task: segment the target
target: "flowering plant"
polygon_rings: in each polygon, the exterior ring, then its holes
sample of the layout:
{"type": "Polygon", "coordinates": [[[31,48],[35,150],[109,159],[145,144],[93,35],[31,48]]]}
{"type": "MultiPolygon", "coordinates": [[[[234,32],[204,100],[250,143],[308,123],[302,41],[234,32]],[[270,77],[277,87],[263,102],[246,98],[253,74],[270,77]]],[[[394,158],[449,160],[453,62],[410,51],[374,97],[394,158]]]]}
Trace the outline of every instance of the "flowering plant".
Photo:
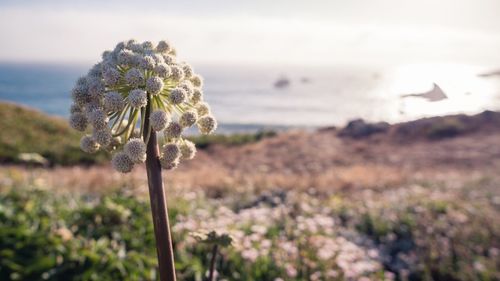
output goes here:
{"type": "Polygon", "coordinates": [[[85,133],[89,124],[92,128],[92,133],[83,136],[80,143],[81,149],[89,153],[96,153],[100,148],[113,152],[112,165],[118,172],[129,173],[135,164],[146,162],[147,175],[156,241],[160,275],[160,280],[176,280],[171,236],[164,188],[161,173],[161,167],[169,170],[178,166],[180,159],[192,159],[196,152],[194,144],[182,138],[182,131],[196,124],[201,134],[209,134],[217,128],[217,122],[211,114],[209,105],[203,101],[202,85],[204,80],[195,73],[190,65],[184,62],[177,62],[176,52],[167,41],[161,41],[156,45],[148,41],[140,43],[133,39],[116,45],[113,51],[105,51],[102,56],[102,61],[93,66],[86,76],[79,79],[72,92],[74,102],[71,107],[70,126],[85,133]],[[164,130],[164,143],[160,154],[156,133],[164,130]]]}
{"type": "Polygon", "coordinates": [[[130,172],[135,164],[146,161],[146,146],[151,131],[164,131],[164,144],[161,150],[160,162],[163,169],[174,169],[181,159],[192,159],[197,151],[193,143],[182,138],[182,131],[196,124],[201,134],[209,134],[217,128],[217,122],[211,114],[209,105],[203,101],[203,78],[195,73],[188,63],[177,61],[175,51],[167,41],[160,41],[156,46],[148,41],[140,43],[132,39],[127,42],[121,42],[111,51],[105,51],[102,56],[102,61],[93,66],[85,77],[79,78],[72,91],[73,103],[71,107],[70,125],[75,129],[84,132],[91,126],[92,132],[83,136],[80,145],[82,150],[88,153],[94,153],[101,149],[113,152],[112,165],[118,171],[124,173],[130,172]]]}

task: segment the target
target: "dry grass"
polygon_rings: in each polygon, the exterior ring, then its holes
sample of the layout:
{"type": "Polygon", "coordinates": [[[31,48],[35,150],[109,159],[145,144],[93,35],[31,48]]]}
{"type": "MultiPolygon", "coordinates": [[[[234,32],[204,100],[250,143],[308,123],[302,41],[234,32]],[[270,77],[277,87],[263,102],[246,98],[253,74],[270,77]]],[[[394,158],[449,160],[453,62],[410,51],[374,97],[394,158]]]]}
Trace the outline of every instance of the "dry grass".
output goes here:
{"type": "MultiPolygon", "coordinates": [[[[459,176],[468,177],[472,172],[484,176],[494,176],[500,167],[500,133],[495,132],[470,134],[436,141],[432,140],[420,140],[402,144],[384,135],[358,140],[338,138],[335,130],[324,130],[317,132],[292,131],[254,143],[238,146],[213,145],[209,149],[200,151],[194,161],[184,163],[177,171],[165,173],[165,181],[170,188],[197,189],[201,188],[209,190],[216,196],[219,192],[229,189],[239,188],[249,190],[259,190],[271,188],[294,189],[305,189],[314,188],[327,191],[351,191],[355,189],[384,189],[400,186],[404,183],[422,179],[430,181],[459,176]]],[[[139,192],[147,191],[144,167],[137,167],[131,174],[121,175],[113,171],[109,166],[77,167],[57,167],[49,170],[43,169],[28,169],[17,166],[2,166],[0,170],[0,184],[10,185],[7,181],[27,182],[32,178],[43,182],[43,186],[52,186],[57,189],[85,192],[102,192],[102,188],[126,187],[133,188],[139,192]]]]}

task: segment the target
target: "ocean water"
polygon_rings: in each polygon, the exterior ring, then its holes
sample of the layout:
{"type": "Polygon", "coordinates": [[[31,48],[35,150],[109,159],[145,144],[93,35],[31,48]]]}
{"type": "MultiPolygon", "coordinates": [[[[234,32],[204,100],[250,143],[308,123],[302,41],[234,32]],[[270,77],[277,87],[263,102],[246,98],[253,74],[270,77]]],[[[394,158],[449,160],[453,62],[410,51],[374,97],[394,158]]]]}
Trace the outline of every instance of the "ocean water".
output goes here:
{"type": "MultiPolygon", "coordinates": [[[[205,96],[220,124],[220,132],[256,131],[267,128],[274,129],[294,127],[340,126],[351,119],[362,118],[372,121],[383,121],[396,122],[410,120],[422,117],[455,113],[475,113],[484,110],[500,110],[500,79],[494,76],[486,77],[478,75],[493,69],[481,66],[446,64],[420,64],[388,67],[333,66],[329,67],[214,65],[200,65],[194,69],[205,77],[205,96]],[[444,100],[433,102],[417,97],[403,98],[402,95],[426,92],[432,88],[433,83],[437,83],[447,96],[444,100]],[[288,81],[288,85],[283,87],[275,87],[277,80],[288,81]]],[[[70,91],[77,78],[86,72],[88,65],[0,64],[0,99],[33,107],[49,114],[68,117],[71,100],[70,91]]]]}

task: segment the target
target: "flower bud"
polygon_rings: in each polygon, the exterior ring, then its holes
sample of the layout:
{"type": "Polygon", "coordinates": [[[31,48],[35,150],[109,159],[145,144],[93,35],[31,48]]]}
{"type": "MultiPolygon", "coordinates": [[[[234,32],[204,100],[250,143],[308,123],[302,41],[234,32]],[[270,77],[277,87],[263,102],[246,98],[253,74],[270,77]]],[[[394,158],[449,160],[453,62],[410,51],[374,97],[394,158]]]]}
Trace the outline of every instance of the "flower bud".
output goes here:
{"type": "Polygon", "coordinates": [[[170,120],[166,112],[161,110],[157,110],[153,112],[152,112],[150,116],[150,124],[153,130],[156,131],[160,131],[166,128],[167,125],[170,120]]]}
{"type": "Polygon", "coordinates": [[[184,112],[179,119],[179,123],[183,128],[187,128],[190,127],[195,124],[198,118],[198,116],[196,112],[192,111],[186,111],[188,112],[184,112]]]}
{"type": "Polygon", "coordinates": [[[157,51],[162,53],[166,53],[170,51],[171,50],[171,46],[170,45],[167,41],[163,40],[159,42],[156,48],[157,51]]]}
{"type": "Polygon", "coordinates": [[[195,88],[191,96],[191,103],[195,105],[202,101],[203,97],[203,93],[202,92],[199,88],[195,88]]]}
{"type": "Polygon", "coordinates": [[[190,79],[190,80],[193,84],[196,88],[197,87],[201,88],[203,85],[203,80],[201,76],[199,75],[193,75],[190,79]]]}
{"type": "Polygon", "coordinates": [[[124,151],[131,161],[135,163],[140,163],[145,161],[146,159],[146,144],[139,138],[132,138],[126,143],[124,147],[124,151]]]}
{"type": "Polygon", "coordinates": [[[79,131],[85,131],[87,127],[88,121],[85,115],[85,114],[77,112],[78,113],[74,113],[70,116],[69,123],[72,128],[79,131]]]}
{"type": "Polygon", "coordinates": [[[152,50],[154,47],[153,43],[150,41],[144,41],[142,44],[143,49],[146,50],[152,50]]]}
{"type": "Polygon", "coordinates": [[[161,78],[157,77],[151,77],[147,80],[146,84],[146,88],[147,92],[153,95],[157,95],[158,94],[163,90],[164,84],[163,80],[161,78]]]}
{"type": "Polygon", "coordinates": [[[107,125],[107,123],[109,120],[106,114],[101,110],[97,109],[90,112],[89,112],[87,116],[90,123],[93,127],[94,129],[99,130],[104,129],[107,125]]]}
{"type": "Polygon", "coordinates": [[[172,170],[178,167],[179,162],[178,160],[173,162],[166,161],[164,158],[160,157],[160,164],[163,169],[168,170],[172,170]]]}
{"type": "Polygon", "coordinates": [[[202,116],[210,114],[210,108],[208,104],[204,102],[201,102],[196,106],[197,112],[199,116],[202,116]]]}
{"type": "Polygon", "coordinates": [[[181,156],[181,152],[179,147],[177,144],[173,143],[167,143],[169,144],[165,144],[162,148],[162,153],[161,158],[166,162],[173,162],[177,161],[180,157],[181,156]]]}
{"type": "Polygon", "coordinates": [[[82,137],[80,143],[80,147],[83,151],[87,153],[92,153],[90,154],[97,152],[99,148],[99,144],[90,136],[86,135],[82,137]]]}
{"type": "Polygon", "coordinates": [[[105,83],[109,86],[113,86],[117,85],[120,81],[121,76],[120,75],[119,71],[113,68],[107,68],[103,73],[103,78],[105,83]]]}
{"type": "Polygon", "coordinates": [[[155,68],[155,72],[162,78],[168,78],[171,74],[171,70],[169,66],[165,63],[159,63],[155,68]]]}
{"type": "Polygon", "coordinates": [[[185,102],[186,98],[187,98],[187,94],[185,90],[181,88],[176,88],[172,90],[169,96],[169,99],[171,103],[175,104],[179,104],[185,102]]]}
{"type": "Polygon", "coordinates": [[[113,168],[117,171],[123,173],[127,173],[131,171],[134,165],[134,164],[130,158],[123,152],[117,152],[113,157],[111,161],[113,168]]]}
{"type": "Polygon", "coordinates": [[[131,90],[128,96],[128,101],[131,106],[135,108],[139,108],[143,107],[147,105],[147,95],[145,91],[140,89],[131,90]]]}
{"type": "Polygon", "coordinates": [[[171,74],[170,78],[175,81],[181,81],[184,77],[184,73],[182,69],[178,66],[176,65],[172,65],[171,68],[171,74]]]}
{"type": "Polygon", "coordinates": [[[182,157],[182,159],[188,160],[193,159],[196,153],[196,148],[194,143],[188,140],[184,140],[182,144],[180,145],[180,149],[182,157]]]}
{"type": "Polygon", "coordinates": [[[153,70],[156,64],[156,63],[152,56],[147,55],[143,57],[140,62],[140,67],[145,70],[153,70]]]}
{"type": "Polygon", "coordinates": [[[189,64],[185,63],[182,64],[182,69],[184,73],[184,78],[187,79],[191,78],[192,77],[194,73],[192,68],[189,64]]]}
{"type": "Polygon", "coordinates": [[[198,125],[199,131],[203,134],[211,134],[217,127],[217,123],[214,117],[209,115],[200,118],[197,123],[198,125]]]}
{"type": "Polygon", "coordinates": [[[137,87],[143,85],[144,83],[144,76],[142,72],[139,69],[135,68],[131,68],[125,75],[125,80],[128,84],[129,85],[133,87],[137,87]]]}
{"type": "Polygon", "coordinates": [[[109,128],[105,128],[101,130],[94,130],[93,133],[93,138],[96,142],[102,146],[106,147],[107,146],[111,143],[112,138],[112,134],[110,129],[109,128]]]}
{"type": "Polygon", "coordinates": [[[104,101],[104,109],[108,112],[116,112],[120,111],[124,108],[125,104],[125,102],[121,94],[117,92],[109,92],[105,94],[104,101]]]}

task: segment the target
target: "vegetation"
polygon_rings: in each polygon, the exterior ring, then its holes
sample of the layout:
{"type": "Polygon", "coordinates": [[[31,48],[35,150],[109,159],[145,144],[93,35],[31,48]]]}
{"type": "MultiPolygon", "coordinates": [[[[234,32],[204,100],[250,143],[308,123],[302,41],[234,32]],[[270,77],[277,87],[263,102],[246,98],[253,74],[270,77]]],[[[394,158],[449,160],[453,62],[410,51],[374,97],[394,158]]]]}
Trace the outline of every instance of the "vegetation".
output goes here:
{"type": "Polygon", "coordinates": [[[50,164],[71,165],[78,164],[89,164],[100,163],[105,159],[106,155],[102,153],[95,155],[89,155],[82,152],[79,147],[80,139],[78,132],[70,128],[66,121],[62,119],[48,116],[40,112],[21,106],[5,103],[0,103],[0,138],[0,162],[7,163],[23,162],[20,156],[23,153],[35,153],[40,155],[47,159],[50,164]]]}
{"type": "Polygon", "coordinates": [[[200,135],[189,137],[187,138],[195,143],[197,148],[202,149],[206,148],[214,144],[220,144],[232,146],[235,145],[241,145],[245,144],[259,141],[265,138],[272,137],[276,135],[277,133],[273,131],[260,131],[256,133],[243,133],[227,135],[220,134],[210,135],[200,135]]]}
{"type": "MultiPolygon", "coordinates": [[[[66,120],[60,118],[47,116],[46,114],[25,107],[7,103],[0,103],[0,131],[5,132],[0,135],[0,163],[15,163],[26,162],[22,154],[33,153],[43,156],[51,165],[101,164],[110,157],[108,153],[104,152],[100,152],[96,154],[89,154],[82,152],[79,146],[81,135],[79,132],[70,128],[66,120]]],[[[233,145],[240,145],[258,141],[266,137],[270,137],[277,134],[272,131],[262,131],[262,132],[242,134],[226,135],[207,135],[193,136],[188,139],[194,142],[199,149],[204,149],[214,144],[233,145]]]]}
{"type": "MultiPolygon", "coordinates": [[[[212,255],[210,244],[200,242],[199,234],[213,230],[229,234],[233,241],[232,246],[221,250],[215,266],[219,280],[486,280],[498,280],[500,276],[499,266],[500,228],[495,222],[498,215],[498,197],[494,182],[488,178],[458,187],[438,184],[416,183],[391,190],[337,194],[271,189],[258,194],[248,191],[227,191],[217,199],[207,197],[206,191],[178,189],[171,193],[170,210],[175,246],[176,265],[180,280],[202,280],[206,278],[212,255]]],[[[51,191],[34,179],[24,184],[29,187],[0,185],[0,235],[0,280],[157,280],[155,249],[150,210],[147,201],[127,188],[122,188],[119,192],[105,191],[77,195],[51,191]]]]}

